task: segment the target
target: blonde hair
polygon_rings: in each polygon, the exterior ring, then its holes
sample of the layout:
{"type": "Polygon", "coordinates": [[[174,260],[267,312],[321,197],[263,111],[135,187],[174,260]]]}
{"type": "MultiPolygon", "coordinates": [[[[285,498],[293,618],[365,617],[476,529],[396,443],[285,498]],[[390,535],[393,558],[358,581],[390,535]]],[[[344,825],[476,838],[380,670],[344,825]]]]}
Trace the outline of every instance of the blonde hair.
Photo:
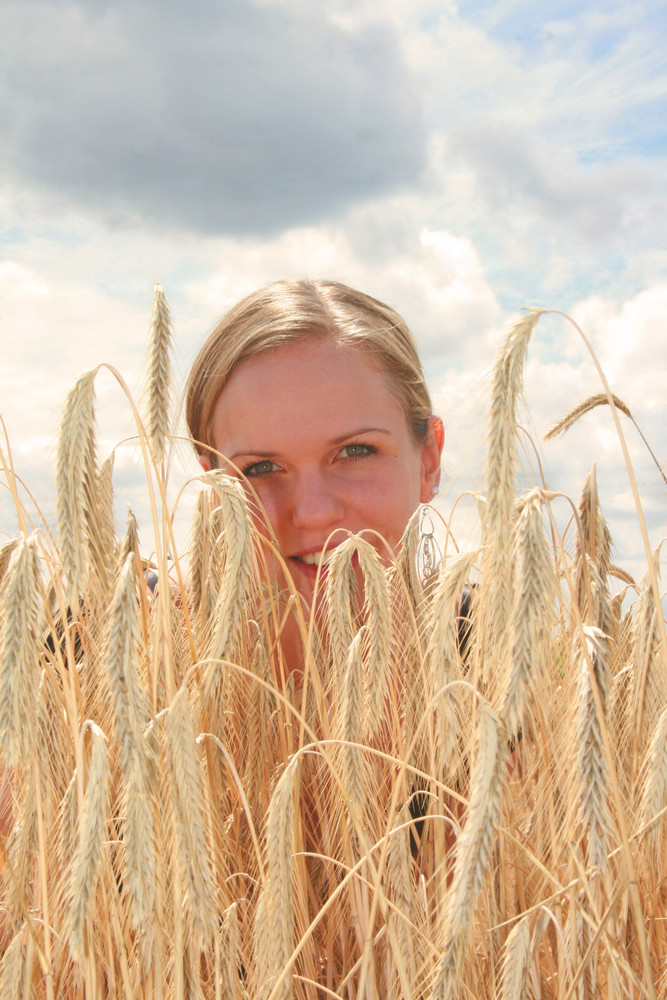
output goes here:
{"type": "Polygon", "coordinates": [[[413,337],[403,319],[386,304],[339,282],[298,279],[275,282],[245,297],[225,315],[201,349],[191,369],[186,389],[186,420],[196,451],[201,454],[212,448],[211,428],[214,406],[237,365],[256,355],[292,342],[313,337],[332,337],[337,343],[365,350],[375,359],[379,369],[386,377],[405,414],[408,426],[415,440],[421,444],[426,438],[427,418],[432,414],[432,404],[413,337]]]}

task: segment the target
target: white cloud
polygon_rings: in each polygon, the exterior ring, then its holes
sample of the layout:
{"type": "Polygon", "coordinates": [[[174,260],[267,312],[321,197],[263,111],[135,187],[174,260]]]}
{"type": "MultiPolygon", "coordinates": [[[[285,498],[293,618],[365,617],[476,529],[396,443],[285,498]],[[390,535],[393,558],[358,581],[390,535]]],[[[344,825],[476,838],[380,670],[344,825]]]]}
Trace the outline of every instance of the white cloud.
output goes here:
{"type": "MultiPolygon", "coordinates": [[[[666,226],[664,20],[656,3],[540,7],[527,2],[436,4],[430,0],[336,0],[322,8],[302,0],[243,1],[228,5],[224,32],[202,4],[161,6],[133,1],[61,4],[48,0],[38,5],[5,4],[2,17],[14,19],[0,41],[21,85],[0,95],[8,117],[5,182],[0,198],[4,227],[0,279],[3,350],[0,395],[17,461],[36,490],[45,490],[62,399],[77,373],[103,359],[114,361],[138,389],[154,280],[162,280],[175,316],[179,380],[201,341],[225,308],[258,285],[288,275],[331,276],[363,288],[398,307],[415,331],[448,429],[446,472],[453,488],[480,484],[486,385],[483,376],[510,318],[522,304],[570,308],[590,336],[617,393],[627,402],[659,454],[666,424],[661,373],[666,370],[664,233],[666,226]],[[15,61],[33,58],[31,73],[15,61]]],[[[599,410],[544,450],[549,477],[575,496],[592,461],[597,461],[603,496],[625,553],[639,551],[627,485],[607,410],[599,410]]],[[[575,332],[558,319],[543,319],[529,354],[526,389],[537,435],[600,384],[575,332]]],[[[661,531],[662,485],[636,435],[627,429],[653,532],[661,531]]],[[[105,447],[126,433],[127,407],[107,376],[100,376],[99,395],[105,447]]],[[[117,473],[124,497],[133,498],[133,456],[122,452],[117,473]]]]}

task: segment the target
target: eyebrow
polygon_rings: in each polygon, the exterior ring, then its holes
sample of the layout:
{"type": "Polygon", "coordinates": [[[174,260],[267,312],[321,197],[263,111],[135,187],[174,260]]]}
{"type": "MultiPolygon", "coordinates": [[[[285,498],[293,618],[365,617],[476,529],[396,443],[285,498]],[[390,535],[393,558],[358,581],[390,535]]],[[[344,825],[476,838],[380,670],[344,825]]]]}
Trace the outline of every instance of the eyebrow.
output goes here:
{"type": "Polygon", "coordinates": [[[372,427],[366,427],[368,428],[357,429],[333,439],[330,443],[333,445],[341,444],[345,441],[358,436],[370,433],[379,433],[388,435],[392,432],[384,428],[372,427]]]}
{"type": "MultiPolygon", "coordinates": [[[[371,433],[378,433],[389,436],[393,433],[389,429],[374,427],[366,427],[348,432],[333,439],[328,442],[328,446],[335,446],[359,436],[371,433]]],[[[233,455],[228,456],[228,461],[235,462],[237,458],[250,456],[260,459],[274,459],[281,453],[258,450],[250,448],[240,451],[238,451],[233,455]]]]}

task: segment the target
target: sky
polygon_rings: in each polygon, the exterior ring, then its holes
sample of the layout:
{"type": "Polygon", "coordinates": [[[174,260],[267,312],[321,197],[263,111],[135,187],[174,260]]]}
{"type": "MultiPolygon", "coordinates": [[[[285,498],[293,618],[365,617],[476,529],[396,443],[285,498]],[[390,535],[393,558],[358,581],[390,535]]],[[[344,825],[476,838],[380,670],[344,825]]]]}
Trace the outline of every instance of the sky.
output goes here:
{"type": "MultiPolygon", "coordinates": [[[[406,318],[418,342],[433,395],[447,431],[440,510],[465,540],[473,507],[458,494],[483,488],[483,445],[490,367],[504,335],[526,306],[566,312],[583,328],[614,392],[626,403],[663,466],[667,420],[667,10],[661,0],[627,3],[412,0],[195,0],[4,0],[0,12],[0,406],[16,471],[52,521],[54,452],[63,400],[79,373],[104,361],[119,369],[135,396],[141,391],[153,285],[162,282],[174,320],[176,377],[180,388],[198,348],[223,313],[242,295],[278,277],[303,276],[341,279],[388,302],[406,318]]],[[[602,388],[594,361],[572,324],[551,314],[537,325],[526,367],[526,455],[538,448],[548,486],[576,497],[594,462],[620,565],[639,575],[645,559],[627,470],[608,407],[591,412],[557,442],[540,444],[543,434],[570,408],[602,388]]],[[[653,548],[666,532],[667,487],[633,425],[623,425],[653,548]]],[[[101,457],[133,433],[128,404],[119,385],[106,369],[96,377],[101,457]]],[[[128,502],[145,522],[148,508],[134,444],[116,448],[116,510],[120,525],[128,502]]],[[[0,542],[18,531],[11,497],[0,489],[0,542]]],[[[171,483],[174,498],[197,465],[178,447],[171,483]]]]}

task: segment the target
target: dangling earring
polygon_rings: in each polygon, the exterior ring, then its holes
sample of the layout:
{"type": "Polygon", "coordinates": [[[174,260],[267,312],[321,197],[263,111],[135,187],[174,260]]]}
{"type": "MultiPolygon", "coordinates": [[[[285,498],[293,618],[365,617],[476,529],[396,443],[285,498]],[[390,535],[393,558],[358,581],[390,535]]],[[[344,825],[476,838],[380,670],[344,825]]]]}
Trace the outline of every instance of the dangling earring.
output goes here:
{"type": "Polygon", "coordinates": [[[425,505],[421,509],[420,532],[418,547],[418,564],[422,585],[426,584],[436,571],[440,561],[440,553],[435,538],[434,527],[429,506],[425,505]]]}

